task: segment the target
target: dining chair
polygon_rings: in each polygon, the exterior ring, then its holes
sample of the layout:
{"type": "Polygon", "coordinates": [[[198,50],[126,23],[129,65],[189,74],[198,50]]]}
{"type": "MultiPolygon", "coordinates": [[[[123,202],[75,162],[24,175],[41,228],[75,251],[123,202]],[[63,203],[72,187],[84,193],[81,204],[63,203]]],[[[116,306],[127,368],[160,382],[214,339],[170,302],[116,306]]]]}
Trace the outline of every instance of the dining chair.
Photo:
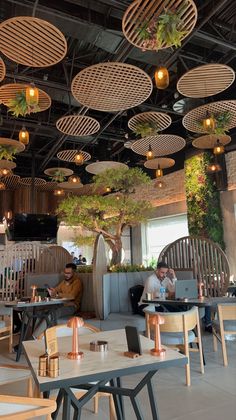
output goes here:
{"type": "Polygon", "coordinates": [[[223,359],[223,363],[225,367],[228,366],[228,361],[227,350],[226,346],[227,336],[236,334],[236,303],[234,304],[218,304],[217,311],[217,315],[218,315],[217,319],[212,321],[213,339],[213,345],[214,351],[217,351],[217,341],[219,340],[221,343],[223,359]]]}
{"type": "MultiPolygon", "coordinates": [[[[100,392],[97,392],[93,398],[94,400],[94,414],[98,414],[99,397],[108,397],[109,399],[110,420],[112,420],[116,419],[114,402],[112,394],[100,392]]],[[[72,336],[73,332],[73,329],[68,327],[67,324],[59,324],[55,326],[56,330],[56,334],[58,338],[61,337],[65,337],[72,336]]],[[[90,324],[86,323],[85,322],[83,326],[79,328],[79,335],[83,335],[93,333],[100,332],[101,330],[94,326],[90,324]]],[[[86,392],[86,391],[78,389],[72,388],[72,390],[77,398],[81,398],[86,392]]],[[[44,337],[44,333],[42,333],[38,338],[38,339],[42,339],[44,337]]],[[[54,394],[51,398],[56,398],[54,394]]]]}
{"type": "Polygon", "coordinates": [[[51,420],[51,415],[56,409],[56,402],[51,400],[38,398],[21,397],[17,396],[9,395],[0,395],[0,420],[22,420],[36,418],[40,416],[46,416],[47,420],[51,420]]]}
{"type": "Polygon", "coordinates": [[[29,368],[27,366],[11,364],[0,364],[0,393],[1,391],[1,386],[6,386],[4,385],[12,384],[18,382],[22,382],[22,383],[26,382],[27,389],[26,394],[29,397],[33,397],[33,382],[31,372],[29,368]]]}
{"type": "Polygon", "coordinates": [[[13,339],[13,313],[12,308],[9,308],[5,307],[4,302],[0,302],[0,340],[8,339],[9,341],[9,353],[13,352],[12,351],[13,339]]]}
{"type": "Polygon", "coordinates": [[[149,308],[149,307],[144,308],[147,329],[146,332],[147,337],[150,338],[151,333],[150,331],[152,318],[154,314],[158,314],[164,317],[164,324],[160,324],[161,343],[167,346],[178,348],[187,356],[189,362],[185,365],[186,377],[186,385],[191,386],[190,365],[189,351],[199,352],[201,373],[203,374],[204,372],[203,353],[202,348],[201,331],[199,317],[198,308],[194,306],[190,310],[181,312],[157,312],[153,310],[153,307],[149,308]],[[190,347],[189,344],[197,343],[197,348],[190,347]]]}

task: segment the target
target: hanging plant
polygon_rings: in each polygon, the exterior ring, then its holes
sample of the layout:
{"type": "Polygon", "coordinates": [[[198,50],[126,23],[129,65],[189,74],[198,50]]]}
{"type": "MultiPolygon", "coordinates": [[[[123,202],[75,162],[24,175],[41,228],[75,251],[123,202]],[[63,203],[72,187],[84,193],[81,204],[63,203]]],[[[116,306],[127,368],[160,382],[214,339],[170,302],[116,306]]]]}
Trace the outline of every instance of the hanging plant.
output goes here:
{"type": "MultiPolygon", "coordinates": [[[[229,131],[227,127],[231,121],[232,117],[230,111],[225,111],[216,115],[212,114],[211,113],[210,118],[213,118],[215,122],[215,128],[209,131],[210,134],[220,135],[224,135],[229,131]]],[[[202,130],[204,127],[203,122],[204,120],[201,121],[197,123],[197,125],[202,130]]]]}
{"type": "Polygon", "coordinates": [[[26,94],[24,90],[17,92],[16,91],[15,98],[9,100],[7,104],[8,109],[9,107],[9,112],[10,112],[16,117],[21,116],[19,115],[24,116],[31,113],[35,113],[40,111],[40,108],[38,104],[30,105],[27,104],[26,99],[26,94]]]}
{"type": "Polygon", "coordinates": [[[52,182],[64,182],[66,178],[63,171],[59,170],[58,170],[56,171],[55,171],[53,175],[50,178],[52,182]]]}
{"type": "Polygon", "coordinates": [[[165,12],[150,21],[145,21],[142,25],[138,31],[138,35],[143,41],[142,45],[144,52],[146,48],[154,49],[158,50],[164,43],[169,47],[173,45],[177,48],[177,47],[181,46],[181,42],[184,37],[187,33],[187,31],[181,30],[182,16],[187,7],[186,3],[183,3],[179,8],[174,10],[168,10],[164,8],[165,12]]]}
{"type": "Polygon", "coordinates": [[[153,122],[142,122],[138,124],[137,124],[134,130],[134,131],[137,137],[138,136],[140,135],[143,139],[143,137],[152,136],[158,134],[158,132],[159,128],[157,124],[153,122]]]}
{"type": "Polygon", "coordinates": [[[14,154],[17,153],[17,148],[11,147],[13,146],[8,146],[0,145],[0,160],[4,159],[9,161],[13,161],[15,158],[14,154]]]}

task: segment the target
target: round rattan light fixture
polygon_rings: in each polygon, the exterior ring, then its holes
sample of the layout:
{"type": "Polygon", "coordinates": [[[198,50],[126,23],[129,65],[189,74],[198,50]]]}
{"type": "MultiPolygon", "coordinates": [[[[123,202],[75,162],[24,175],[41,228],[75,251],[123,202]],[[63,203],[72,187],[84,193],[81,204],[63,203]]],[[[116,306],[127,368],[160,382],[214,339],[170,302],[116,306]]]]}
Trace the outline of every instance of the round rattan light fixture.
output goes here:
{"type": "Polygon", "coordinates": [[[66,182],[62,182],[58,184],[58,188],[59,187],[63,189],[70,190],[75,190],[79,189],[83,187],[83,185],[80,181],[80,183],[78,182],[76,183],[68,181],[66,182]]]}
{"type": "Polygon", "coordinates": [[[56,126],[58,130],[65,134],[75,136],[86,136],[91,135],[99,131],[100,127],[100,123],[95,119],[87,116],[75,115],[68,115],[70,116],[65,116],[61,118],[56,122],[56,126]]]}
{"type": "Polygon", "coordinates": [[[36,186],[38,190],[43,191],[53,191],[57,188],[58,184],[59,183],[55,182],[50,181],[48,182],[47,182],[41,185],[37,186],[36,186]]]}
{"type": "Polygon", "coordinates": [[[73,79],[71,87],[72,93],[75,99],[80,102],[80,104],[99,111],[114,112],[123,110],[134,107],[144,102],[151,94],[153,87],[151,78],[141,69],[132,65],[118,62],[107,62],[93,65],[82,70],[73,79]]]}
{"type": "Polygon", "coordinates": [[[85,169],[88,172],[96,175],[104,171],[109,169],[113,169],[115,170],[123,168],[124,169],[126,168],[127,170],[128,166],[126,164],[118,162],[112,161],[101,161],[97,162],[87,165],[85,169]]]}
{"type": "Polygon", "coordinates": [[[25,150],[25,146],[20,142],[12,139],[1,137],[0,138],[0,146],[2,146],[6,147],[10,149],[14,149],[14,154],[17,153],[23,152],[25,150]]]}
{"type": "Polygon", "coordinates": [[[12,190],[18,188],[20,184],[20,176],[16,175],[9,175],[4,177],[4,183],[6,187],[6,189],[12,190]]]}
{"type": "Polygon", "coordinates": [[[65,177],[69,176],[73,174],[73,171],[71,169],[58,167],[52,167],[54,168],[49,168],[44,171],[45,174],[51,177],[54,177],[59,171],[61,175],[65,177]]]}
{"type": "Polygon", "coordinates": [[[184,9],[181,13],[181,22],[178,29],[184,33],[182,40],[193,30],[197,20],[197,9],[193,0],[180,0],[182,1],[174,0],[170,1],[156,0],[136,0],[131,3],[124,15],[122,21],[122,29],[125,36],[130,43],[143,50],[154,50],[168,48],[172,46],[164,42],[156,46],[144,46],[144,40],[140,35],[140,30],[145,26],[147,26],[155,20],[161,15],[166,12],[166,9],[176,12],[185,4],[186,5],[184,9]]]}
{"type": "Polygon", "coordinates": [[[161,135],[145,137],[134,142],[131,148],[135,153],[145,156],[149,146],[150,144],[152,149],[155,156],[163,156],[175,153],[182,149],[186,143],[182,137],[170,134],[161,134],[161,135]]]}
{"type": "Polygon", "coordinates": [[[71,162],[75,162],[75,158],[78,153],[79,153],[82,155],[83,159],[83,163],[91,159],[91,155],[89,153],[82,151],[71,149],[66,149],[68,150],[63,150],[57,153],[57,158],[62,161],[71,162]]]}
{"type": "Polygon", "coordinates": [[[16,167],[16,163],[14,163],[14,162],[3,159],[1,160],[0,161],[0,169],[7,169],[11,171],[12,170],[16,167]]]}
{"type": "Polygon", "coordinates": [[[198,133],[205,133],[204,127],[200,125],[199,122],[204,120],[208,116],[206,115],[211,115],[215,116],[221,114],[228,111],[231,117],[229,123],[225,127],[226,131],[236,126],[236,100],[225,100],[223,101],[213,102],[196,108],[190,111],[184,116],[182,121],[185,128],[190,131],[198,133]]]}
{"type": "Polygon", "coordinates": [[[150,169],[154,169],[154,170],[159,168],[164,169],[169,168],[175,165],[175,160],[170,158],[160,157],[162,158],[156,158],[145,162],[144,165],[146,168],[150,169]]]}
{"type": "Polygon", "coordinates": [[[210,135],[206,135],[199,137],[194,140],[193,140],[192,144],[195,148],[202,149],[213,149],[217,142],[218,139],[220,143],[225,146],[231,142],[231,137],[227,135],[216,135],[212,134],[210,135]]]}
{"type": "Polygon", "coordinates": [[[193,98],[203,98],[215,95],[225,90],[234,82],[235,78],[235,74],[234,70],[230,67],[224,64],[211,63],[209,64],[203,65],[192,69],[185,73],[179,80],[177,84],[177,88],[180,93],[185,96],[193,98]]]}
{"type": "Polygon", "coordinates": [[[0,82],[5,78],[6,70],[5,64],[1,57],[0,58],[0,82]]]}
{"type": "Polygon", "coordinates": [[[132,117],[128,122],[128,126],[131,130],[136,131],[137,126],[143,123],[149,123],[157,126],[159,131],[163,130],[167,128],[171,125],[172,120],[170,116],[168,114],[159,112],[155,112],[149,111],[151,112],[146,112],[138,114],[132,117]]]}
{"type": "MultiPolygon", "coordinates": [[[[24,84],[15,83],[13,84],[6,84],[1,86],[0,89],[0,103],[2,103],[7,106],[10,99],[14,99],[16,97],[16,93],[23,91],[27,90],[25,89],[30,85],[24,84]]],[[[38,103],[40,110],[40,112],[43,111],[47,110],[51,105],[51,99],[49,95],[44,91],[40,89],[39,90],[39,103],[38,103]]]]}
{"type": "MultiPolygon", "coordinates": [[[[20,180],[20,184],[21,184],[28,187],[32,185],[32,178],[30,177],[24,177],[26,178],[21,178],[20,180]]],[[[35,186],[38,187],[43,185],[47,183],[46,182],[44,179],[35,177],[33,181],[35,186]]]]}
{"type": "Polygon", "coordinates": [[[32,67],[47,67],[55,64],[61,61],[65,56],[67,52],[67,43],[63,34],[52,24],[44,20],[29,16],[17,16],[4,21],[0,25],[0,50],[10,59],[17,63],[32,67]]]}

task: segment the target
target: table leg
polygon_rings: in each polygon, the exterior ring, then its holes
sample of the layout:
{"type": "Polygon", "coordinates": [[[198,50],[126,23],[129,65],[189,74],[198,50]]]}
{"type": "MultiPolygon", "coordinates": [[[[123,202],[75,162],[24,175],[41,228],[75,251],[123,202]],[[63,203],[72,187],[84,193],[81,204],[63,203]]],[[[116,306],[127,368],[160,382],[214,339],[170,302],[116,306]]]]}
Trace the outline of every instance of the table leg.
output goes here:
{"type": "Polygon", "coordinates": [[[152,379],[151,379],[147,382],[147,386],[149,397],[150,405],[152,413],[152,416],[153,420],[160,420],[160,419],[157,406],[155,397],[154,396],[153,388],[152,383],[152,379]]]}
{"type": "Polygon", "coordinates": [[[141,411],[140,408],[139,403],[136,397],[132,396],[130,398],[136,417],[137,420],[144,420],[144,418],[142,414],[141,415],[141,411]]]}
{"type": "Polygon", "coordinates": [[[71,400],[67,392],[64,392],[64,400],[63,407],[62,420],[69,420],[70,418],[70,414],[71,400]]]}
{"type": "Polygon", "coordinates": [[[27,311],[25,311],[23,312],[22,323],[20,333],[19,341],[18,346],[16,357],[16,362],[18,362],[20,358],[22,350],[22,342],[23,342],[28,330],[30,322],[30,317],[28,317],[28,320],[25,328],[25,324],[27,315],[27,311]]]}
{"type": "MultiPolygon", "coordinates": [[[[118,394],[114,393],[113,394],[113,398],[115,407],[116,417],[117,415],[117,420],[125,420],[124,415],[122,409],[121,401],[118,394]]],[[[116,387],[115,380],[116,379],[111,379],[110,381],[111,387],[115,388],[116,387]]]]}

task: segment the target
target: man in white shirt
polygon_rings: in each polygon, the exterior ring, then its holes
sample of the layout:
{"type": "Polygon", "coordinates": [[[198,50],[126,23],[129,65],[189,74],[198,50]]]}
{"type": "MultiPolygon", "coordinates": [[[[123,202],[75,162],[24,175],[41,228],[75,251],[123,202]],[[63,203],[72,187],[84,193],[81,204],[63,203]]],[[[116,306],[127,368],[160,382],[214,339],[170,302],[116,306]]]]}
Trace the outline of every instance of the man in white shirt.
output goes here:
{"type": "Polygon", "coordinates": [[[140,304],[144,298],[145,300],[147,292],[148,293],[152,293],[154,297],[159,297],[161,287],[165,288],[166,292],[174,293],[175,291],[175,283],[177,280],[174,270],[168,267],[168,265],[164,262],[159,262],[157,265],[156,271],[146,279],[144,288],[142,296],[140,302],[140,304]]]}

